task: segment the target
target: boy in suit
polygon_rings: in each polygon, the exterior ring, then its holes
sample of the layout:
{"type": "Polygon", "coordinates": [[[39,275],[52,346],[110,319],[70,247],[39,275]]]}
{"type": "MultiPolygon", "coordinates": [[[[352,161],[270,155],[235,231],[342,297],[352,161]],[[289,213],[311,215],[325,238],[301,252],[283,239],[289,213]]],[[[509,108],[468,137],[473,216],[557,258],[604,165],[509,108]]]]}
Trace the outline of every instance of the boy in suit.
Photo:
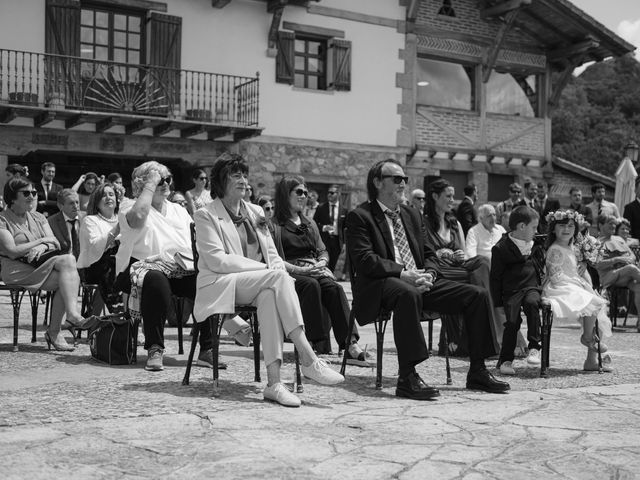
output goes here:
{"type": "Polygon", "coordinates": [[[535,210],[527,206],[520,206],[512,210],[509,220],[509,231],[492,249],[490,284],[491,294],[496,307],[504,309],[506,320],[501,350],[497,366],[501,374],[514,375],[513,361],[517,338],[521,323],[520,308],[524,310],[528,325],[527,335],[529,351],[527,363],[534,365],[540,365],[540,321],[539,306],[541,301],[539,280],[531,253],[534,236],[537,230],[539,216],[535,210]]]}

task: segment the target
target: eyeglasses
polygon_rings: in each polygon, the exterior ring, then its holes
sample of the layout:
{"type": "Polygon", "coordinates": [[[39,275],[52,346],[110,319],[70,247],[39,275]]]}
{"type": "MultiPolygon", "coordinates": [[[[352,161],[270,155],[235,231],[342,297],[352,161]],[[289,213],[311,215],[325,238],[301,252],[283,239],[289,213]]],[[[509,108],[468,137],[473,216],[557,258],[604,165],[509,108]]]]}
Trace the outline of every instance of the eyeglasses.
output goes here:
{"type": "Polygon", "coordinates": [[[173,177],[172,175],[168,175],[168,176],[162,178],[158,185],[163,185],[166,183],[167,185],[171,185],[173,181],[173,177]]]}
{"type": "Polygon", "coordinates": [[[272,209],[272,207],[263,207],[263,210],[267,212],[270,212],[272,209]]]}
{"type": "Polygon", "coordinates": [[[19,193],[21,193],[25,198],[34,197],[34,198],[37,197],[37,191],[35,190],[23,190],[18,192],[19,193]]]}
{"type": "Polygon", "coordinates": [[[339,192],[335,191],[328,191],[329,196],[330,195],[336,194],[339,192]]]}
{"type": "Polygon", "coordinates": [[[414,197],[415,200],[421,201],[425,201],[426,199],[426,197],[414,197]]]}
{"type": "Polygon", "coordinates": [[[381,179],[387,178],[391,178],[393,179],[393,183],[398,185],[402,183],[404,181],[407,185],[409,178],[408,176],[394,175],[381,175],[381,179]]]}
{"type": "Polygon", "coordinates": [[[308,191],[304,189],[300,188],[297,188],[299,189],[294,190],[295,194],[300,197],[304,196],[308,196],[308,191]]]}

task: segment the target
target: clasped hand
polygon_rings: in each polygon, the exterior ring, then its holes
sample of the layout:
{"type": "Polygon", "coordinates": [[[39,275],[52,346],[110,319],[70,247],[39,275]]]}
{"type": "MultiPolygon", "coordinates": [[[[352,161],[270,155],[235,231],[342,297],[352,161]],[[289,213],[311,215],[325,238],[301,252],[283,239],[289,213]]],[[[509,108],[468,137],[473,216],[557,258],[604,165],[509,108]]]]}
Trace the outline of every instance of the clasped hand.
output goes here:
{"type": "Polygon", "coordinates": [[[321,273],[326,266],[327,263],[325,259],[321,259],[313,265],[306,267],[308,269],[307,272],[311,274],[317,274],[321,273]]]}
{"type": "Polygon", "coordinates": [[[430,290],[433,285],[433,277],[431,273],[427,273],[422,269],[418,270],[403,270],[401,273],[400,278],[407,283],[416,287],[420,293],[423,293],[430,290]]]}

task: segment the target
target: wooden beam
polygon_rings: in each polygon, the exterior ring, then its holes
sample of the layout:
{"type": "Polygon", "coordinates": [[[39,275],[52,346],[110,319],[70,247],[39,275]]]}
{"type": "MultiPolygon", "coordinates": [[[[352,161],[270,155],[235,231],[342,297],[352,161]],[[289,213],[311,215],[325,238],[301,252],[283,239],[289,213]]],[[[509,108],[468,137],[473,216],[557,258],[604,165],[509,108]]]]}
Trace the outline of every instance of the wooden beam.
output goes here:
{"type": "Polygon", "coordinates": [[[174,129],[175,129],[175,124],[172,122],[165,122],[158,125],[153,128],[153,135],[156,136],[161,136],[169,132],[174,129]]]}
{"type": "Polygon", "coordinates": [[[509,0],[502,3],[495,5],[491,7],[485,8],[480,11],[480,15],[482,19],[485,19],[498,16],[501,16],[513,11],[517,10],[524,6],[530,5],[533,0],[509,0]]]}
{"type": "Polygon", "coordinates": [[[277,49],[277,36],[284,10],[284,6],[283,6],[274,10],[268,36],[268,49],[277,49]]]}
{"type": "Polygon", "coordinates": [[[296,33],[300,32],[300,33],[323,37],[332,38],[345,38],[346,36],[345,31],[323,27],[316,26],[285,21],[283,24],[283,29],[295,31],[296,33]]]}
{"type": "Polygon", "coordinates": [[[449,160],[453,160],[457,152],[449,152],[448,155],[449,160]]]}
{"type": "Polygon", "coordinates": [[[225,7],[226,5],[230,3],[231,0],[212,0],[212,7],[220,9],[225,7]]]}
{"type": "MultiPolygon", "coordinates": [[[[531,9],[525,9],[524,13],[541,25],[552,32],[556,35],[565,40],[571,42],[572,39],[570,35],[565,31],[547,21],[545,18],[540,16],[531,9]]],[[[549,40],[547,38],[546,44],[549,40]]]]}
{"type": "Polygon", "coordinates": [[[206,128],[202,125],[194,125],[183,129],[182,128],[180,134],[181,138],[188,138],[197,135],[206,131],[206,128]]]}
{"type": "Polygon", "coordinates": [[[552,85],[551,94],[548,101],[549,111],[553,110],[553,107],[557,106],[561,94],[563,90],[571,78],[573,71],[576,67],[582,63],[583,56],[581,55],[569,61],[567,66],[558,79],[555,85],[552,85]]]}
{"type": "Polygon", "coordinates": [[[76,126],[86,122],[86,120],[81,114],[77,114],[65,120],[65,127],[66,129],[70,129],[76,126]]]}
{"type": "Polygon", "coordinates": [[[547,57],[550,61],[553,61],[564,58],[569,58],[580,54],[584,54],[588,52],[588,50],[598,48],[601,43],[592,37],[573,44],[567,47],[559,48],[548,52],[547,57]]]}
{"type": "Polygon", "coordinates": [[[518,15],[519,10],[510,10],[506,15],[505,21],[501,26],[495,37],[493,44],[486,53],[486,58],[483,62],[482,71],[483,69],[483,75],[482,79],[483,83],[487,83],[494,67],[500,50],[508,32],[513,24],[517,15],[518,15]]]}
{"type": "Polygon", "coordinates": [[[17,113],[15,109],[13,108],[8,108],[0,110],[0,123],[8,123],[17,118],[17,113]]]}
{"type": "Polygon", "coordinates": [[[41,127],[46,124],[50,123],[52,121],[56,118],[56,114],[54,112],[46,111],[45,111],[34,117],[34,127],[37,128],[41,127]]]}
{"type": "Polygon", "coordinates": [[[222,137],[224,137],[228,135],[232,132],[232,128],[228,127],[219,127],[211,129],[207,129],[207,134],[208,140],[213,141],[214,141],[222,137]]]}
{"type": "Polygon", "coordinates": [[[114,121],[113,117],[108,117],[104,119],[97,122],[96,121],[95,129],[96,133],[102,133],[110,128],[116,124],[114,121]]]}
{"type": "Polygon", "coordinates": [[[530,158],[524,158],[522,164],[523,166],[527,166],[528,164],[531,160],[530,158]]]}
{"type": "Polygon", "coordinates": [[[410,0],[408,5],[407,7],[406,16],[406,20],[409,21],[414,21],[417,19],[417,15],[419,8],[420,4],[420,0],[410,0]]]}
{"type": "Polygon", "coordinates": [[[495,155],[488,154],[486,158],[487,163],[490,164],[492,163],[495,157],[495,155]]]}
{"type": "Polygon", "coordinates": [[[513,160],[513,157],[509,157],[505,159],[505,165],[509,165],[513,160]]]}
{"type": "Polygon", "coordinates": [[[268,0],[267,5],[267,11],[268,13],[272,13],[276,10],[282,8],[288,4],[288,0],[268,0]]]}
{"type": "Polygon", "coordinates": [[[233,137],[235,142],[238,142],[244,139],[253,137],[258,135],[259,134],[259,130],[251,129],[238,129],[233,132],[233,137]]]}
{"type": "Polygon", "coordinates": [[[108,2],[102,2],[104,3],[108,3],[114,6],[124,7],[129,9],[148,10],[152,10],[162,12],[167,12],[167,2],[162,2],[146,0],[108,0],[108,2]]]}
{"type": "Polygon", "coordinates": [[[127,135],[131,135],[145,128],[149,125],[147,121],[140,119],[142,120],[136,120],[132,122],[125,125],[125,132],[127,135]]]}

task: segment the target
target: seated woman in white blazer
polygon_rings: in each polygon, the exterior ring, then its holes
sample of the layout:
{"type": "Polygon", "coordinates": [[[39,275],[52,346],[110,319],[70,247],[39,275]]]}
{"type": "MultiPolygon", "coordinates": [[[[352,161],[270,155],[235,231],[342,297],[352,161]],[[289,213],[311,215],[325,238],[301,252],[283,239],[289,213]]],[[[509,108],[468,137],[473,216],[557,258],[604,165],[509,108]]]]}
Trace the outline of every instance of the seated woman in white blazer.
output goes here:
{"type": "Polygon", "coordinates": [[[301,401],[280,382],[280,369],[283,357],[283,344],[285,337],[290,338],[300,353],[302,365],[301,369],[304,376],[323,384],[337,384],[345,379],[329,367],[325,361],[317,358],[305,336],[301,311],[293,280],[286,272],[283,261],[278,255],[260,207],[247,203],[243,199],[248,183],[248,166],[240,155],[225,153],[217,160],[211,172],[211,186],[215,201],[196,211],[194,218],[196,226],[199,256],[197,286],[194,308],[194,314],[197,321],[205,321],[210,315],[233,313],[237,304],[251,304],[257,307],[264,359],[267,369],[268,384],[264,391],[264,398],[291,407],[300,406],[301,401]]]}

